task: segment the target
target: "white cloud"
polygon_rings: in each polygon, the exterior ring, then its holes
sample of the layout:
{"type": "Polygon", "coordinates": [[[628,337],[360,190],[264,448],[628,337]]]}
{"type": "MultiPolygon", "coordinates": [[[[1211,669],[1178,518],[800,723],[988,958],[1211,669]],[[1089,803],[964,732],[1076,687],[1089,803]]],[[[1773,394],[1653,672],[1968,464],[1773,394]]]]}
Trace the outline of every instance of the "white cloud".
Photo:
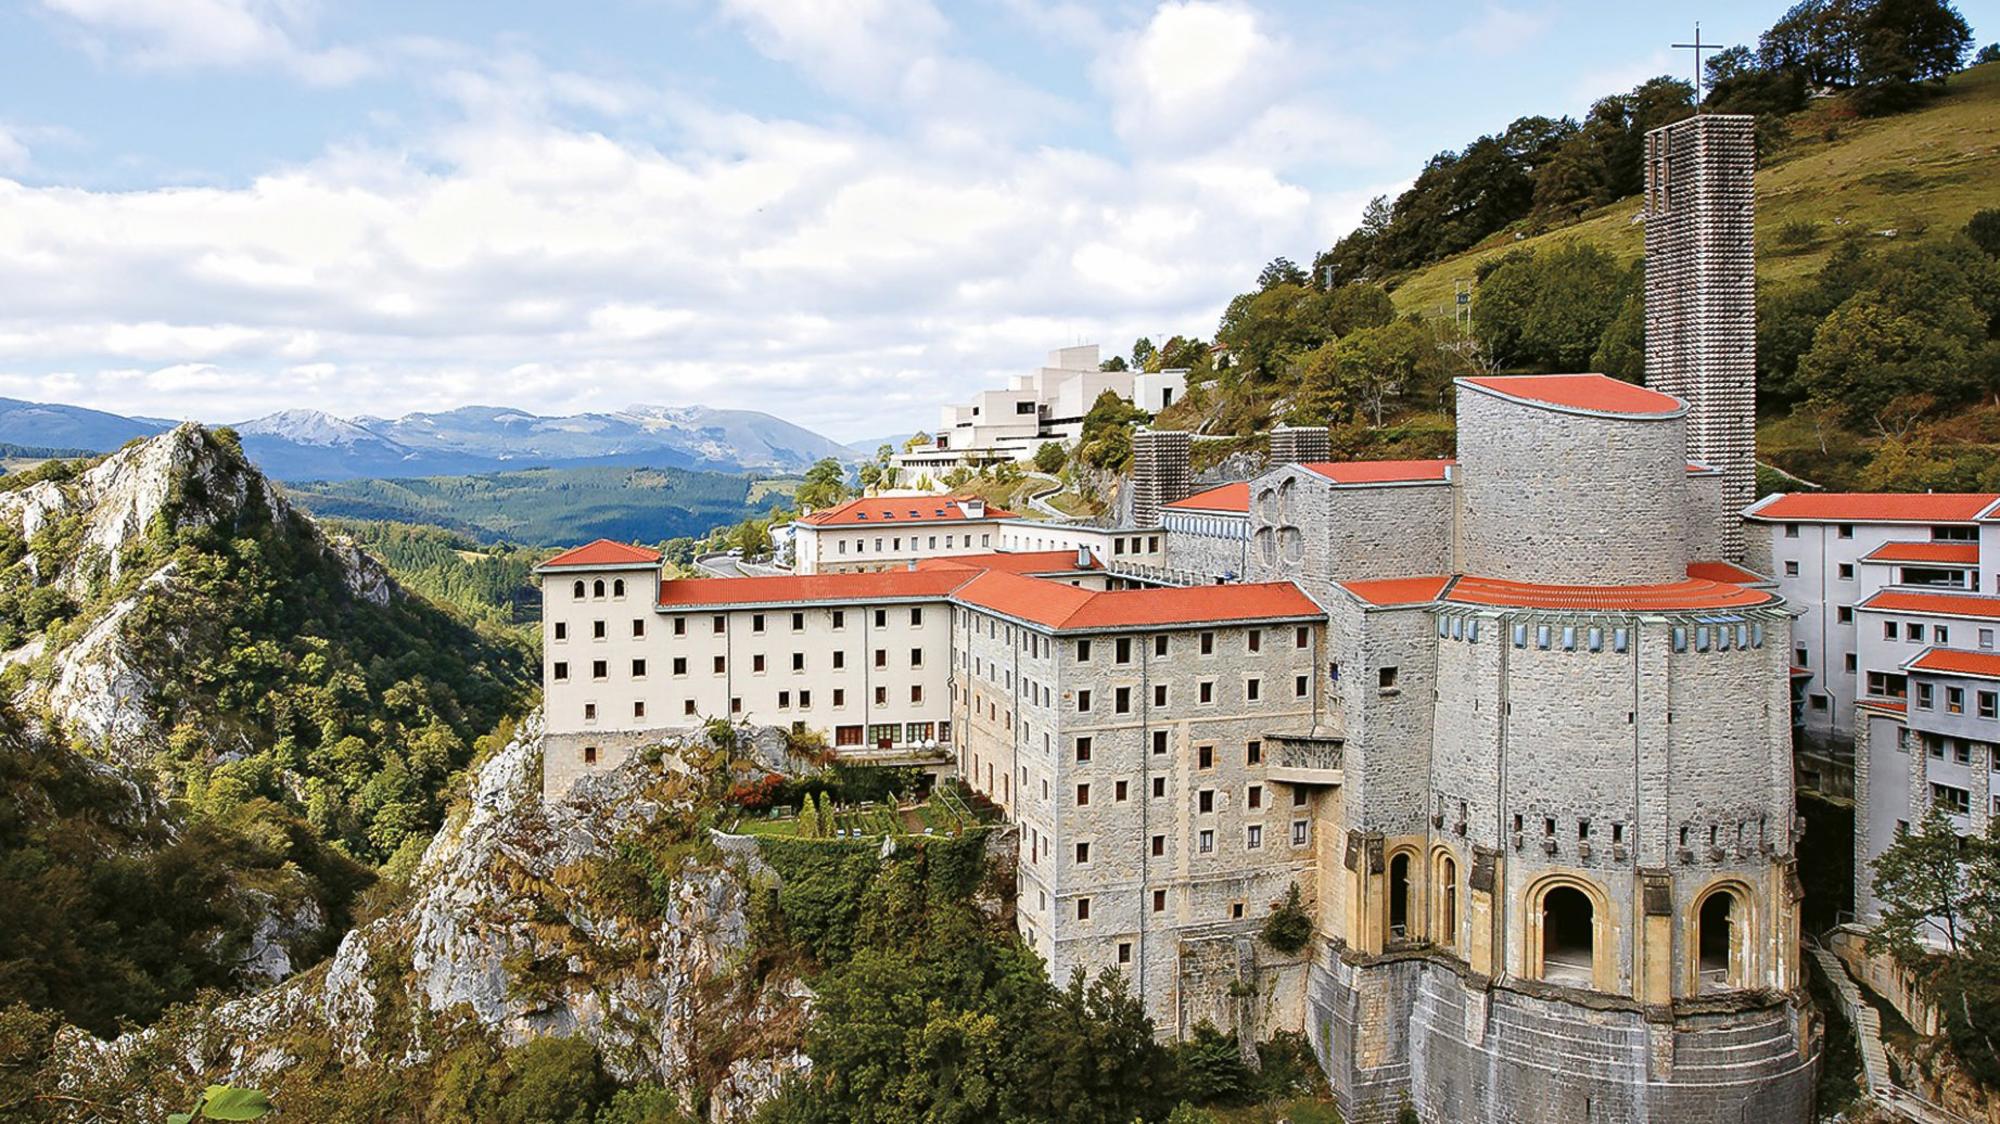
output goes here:
{"type": "Polygon", "coordinates": [[[4,126],[0,126],[0,172],[17,172],[26,168],[30,161],[31,153],[26,143],[21,140],[11,131],[4,126]]]}
{"type": "Polygon", "coordinates": [[[942,15],[926,0],[723,0],[724,15],[742,27],[753,44],[766,56],[795,65],[837,93],[877,97],[897,92],[908,69],[932,53],[949,29],[942,15]]]}
{"type": "Polygon", "coordinates": [[[298,42],[310,23],[311,10],[306,0],[40,0],[46,10],[71,20],[96,52],[128,59],[139,66],[166,69],[210,67],[233,68],[278,65],[311,84],[336,85],[355,79],[370,70],[371,62],[363,53],[347,47],[312,49],[298,42]]]}
{"type": "MultiPolygon", "coordinates": [[[[980,114],[1003,102],[1031,122],[1059,112],[986,67],[950,72],[949,33],[928,6],[878,0],[846,28],[827,6],[764,28],[764,49],[906,115],[912,128],[813,123],[718,109],[671,91],[554,70],[526,51],[480,52],[416,40],[384,46],[384,59],[426,60],[429,130],[384,126],[376,143],[345,142],[237,185],[107,191],[0,183],[0,392],[159,415],[234,421],[293,405],[380,416],[484,401],[550,412],[691,401],[769,410],[844,437],[932,423],[936,405],[1081,337],[1121,352],[1136,335],[1210,334],[1223,301],[1273,255],[1308,256],[1346,211],[1294,178],[1299,166],[1373,159],[1377,138],[1283,77],[1290,47],[1246,8],[1170,2],[1121,43],[1153,35],[1144,58],[1166,108],[1198,122],[1155,120],[1137,92],[1107,85],[1119,126],[1138,129],[1130,157],[1116,158],[980,127],[980,114]],[[1234,74],[1191,95],[1171,81],[1194,35],[1214,40],[1193,69],[1234,74]],[[898,62],[894,87],[870,87],[869,68],[898,62]],[[960,78],[978,97],[940,105],[960,78]]],[[[182,58],[220,63],[276,50],[251,27],[208,42],[155,33],[182,58]]],[[[772,0],[742,0],[735,20],[781,20],[772,0]]],[[[296,33],[280,9],[224,5],[296,33]]]]}

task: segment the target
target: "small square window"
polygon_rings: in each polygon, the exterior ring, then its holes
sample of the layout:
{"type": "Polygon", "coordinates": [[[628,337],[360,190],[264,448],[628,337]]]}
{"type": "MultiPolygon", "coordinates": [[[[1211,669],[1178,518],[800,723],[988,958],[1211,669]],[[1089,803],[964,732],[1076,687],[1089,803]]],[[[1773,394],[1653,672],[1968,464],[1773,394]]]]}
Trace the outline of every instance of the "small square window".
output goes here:
{"type": "Polygon", "coordinates": [[[1785,576],[1799,576],[1800,572],[1800,566],[1799,562],[1793,560],[1784,561],[1784,572],[1785,576]]]}
{"type": "Polygon", "coordinates": [[[1395,688],[1398,680],[1398,667],[1389,666],[1378,669],[1378,687],[1385,690],[1395,688]]]}

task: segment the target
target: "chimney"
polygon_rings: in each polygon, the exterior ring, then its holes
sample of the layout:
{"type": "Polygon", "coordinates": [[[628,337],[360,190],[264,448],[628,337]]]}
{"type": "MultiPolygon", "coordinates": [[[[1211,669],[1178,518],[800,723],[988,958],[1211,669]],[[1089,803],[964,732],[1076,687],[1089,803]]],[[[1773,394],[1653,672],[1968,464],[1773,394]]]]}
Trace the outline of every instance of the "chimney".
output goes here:
{"type": "Polygon", "coordinates": [[[1076,569],[1085,570],[1091,568],[1093,557],[1087,545],[1079,544],[1076,549],[1076,569]]]}

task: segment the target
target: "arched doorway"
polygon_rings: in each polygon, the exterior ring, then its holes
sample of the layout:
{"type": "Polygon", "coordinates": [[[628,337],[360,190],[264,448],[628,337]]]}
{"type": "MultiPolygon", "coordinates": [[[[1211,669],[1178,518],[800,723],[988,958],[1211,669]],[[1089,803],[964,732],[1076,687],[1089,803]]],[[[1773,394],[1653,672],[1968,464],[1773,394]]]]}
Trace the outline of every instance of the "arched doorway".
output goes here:
{"type": "Polygon", "coordinates": [[[1698,918],[1698,953],[1697,968],[1698,990],[1703,992],[1729,990],[1737,986],[1738,966],[1735,936],[1736,918],[1736,896],[1725,889],[1709,894],[1701,905],[1698,918]]]}
{"type": "Polygon", "coordinates": [[[1455,952],[1458,946],[1457,889],[1455,859],[1449,855],[1442,855],[1438,864],[1438,929],[1436,935],[1437,943],[1455,952]]]}
{"type": "Polygon", "coordinates": [[[1592,987],[1595,949],[1594,910],[1590,897],[1573,886],[1558,886],[1549,890],[1542,898],[1542,977],[1545,981],[1580,987],[1592,987]]]}
{"type": "Polygon", "coordinates": [[[1410,856],[1406,853],[1394,855],[1389,865],[1389,909],[1388,914],[1389,940],[1394,941],[1409,939],[1410,889],[1410,856]]]}

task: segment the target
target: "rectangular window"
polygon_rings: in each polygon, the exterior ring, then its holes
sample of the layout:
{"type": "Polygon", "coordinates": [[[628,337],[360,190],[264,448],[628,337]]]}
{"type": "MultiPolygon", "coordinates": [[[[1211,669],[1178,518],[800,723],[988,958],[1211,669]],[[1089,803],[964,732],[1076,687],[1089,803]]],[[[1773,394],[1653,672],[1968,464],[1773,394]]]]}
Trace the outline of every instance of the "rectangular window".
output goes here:
{"type": "Polygon", "coordinates": [[[1247,742],[1246,751],[1246,765],[1259,765],[1262,761],[1262,750],[1261,741],[1254,740],[1247,742]]]}
{"type": "Polygon", "coordinates": [[[1154,657],[1166,657],[1169,652],[1169,637],[1165,634],[1159,634],[1154,637],[1154,657]]]}
{"type": "Polygon", "coordinates": [[[602,680],[608,678],[608,661],[602,660],[594,660],[592,663],[592,678],[596,680],[602,680]]]}
{"type": "Polygon", "coordinates": [[[567,639],[567,626],[566,622],[555,622],[553,626],[553,638],[559,641],[567,639]]]}
{"type": "Polygon", "coordinates": [[[1209,789],[1199,790],[1198,797],[1198,812],[1206,814],[1215,812],[1215,790],[1209,789]]]}
{"type": "Polygon", "coordinates": [[[1207,745],[1197,746],[1197,767],[1201,769],[1208,769],[1214,766],[1214,751],[1213,746],[1207,745]]]}
{"type": "Polygon", "coordinates": [[[685,676],[687,673],[687,657],[674,657],[672,663],[672,673],[676,676],[685,676]]]}
{"type": "Polygon", "coordinates": [[[1213,655],[1214,645],[1214,632],[1205,631],[1200,634],[1200,655],[1213,655]]]}
{"type": "Polygon", "coordinates": [[[766,657],[762,654],[753,654],[752,661],[752,671],[756,674],[761,674],[765,672],[766,668],[766,657]]]}
{"type": "Polygon", "coordinates": [[[1157,857],[1164,856],[1165,850],[1166,836],[1162,834],[1154,834],[1151,838],[1150,844],[1151,848],[1151,855],[1157,857]]]}
{"type": "Polygon", "coordinates": [[[1836,615],[1837,623],[1845,624],[1849,624],[1853,622],[1853,607],[1850,605],[1837,606],[1836,615]]]}
{"type": "Polygon", "coordinates": [[[1969,790],[1955,786],[1932,783],[1930,787],[1932,803],[1941,807],[1946,813],[1954,815],[1969,815],[1971,803],[1969,790]]]}
{"type": "Polygon", "coordinates": [[[1933,645],[1944,646],[1949,644],[1949,630],[1947,625],[1934,625],[1932,630],[1933,636],[1933,645]]]}
{"type": "Polygon", "coordinates": [[[1840,580],[1853,580],[1855,573],[1853,564],[1844,562],[1837,565],[1837,575],[1840,580]]]}
{"type": "Polygon", "coordinates": [[[1090,899],[1086,897],[1081,897],[1076,900],[1076,918],[1080,921],[1087,921],[1090,917],[1090,899]]]}
{"type": "Polygon", "coordinates": [[[874,610],[874,623],[875,627],[880,628],[886,627],[886,610],[880,609],[874,610]]]}
{"type": "Polygon", "coordinates": [[[723,634],[726,630],[726,617],[723,615],[714,615],[712,618],[712,632],[717,635],[723,634]]]}
{"type": "Polygon", "coordinates": [[[1258,809],[1262,808],[1263,789],[1261,785],[1253,784],[1246,789],[1246,806],[1250,809],[1258,809]]]}
{"type": "Polygon", "coordinates": [[[2000,696],[1993,691],[1981,690],[1977,694],[1978,717],[1990,719],[2000,716],[2000,696]]]}
{"type": "Polygon", "coordinates": [[[1153,705],[1158,708],[1163,708],[1167,707],[1168,691],[1167,685],[1159,684],[1154,686],[1154,694],[1153,705]]]}
{"type": "Polygon", "coordinates": [[[1297,626],[1295,629],[1295,648],[1302,649],[1309,647],[1310,632],[1308,627],[1304,626],[1297,626]]]}
{"type": "Polygon", "coordinates": [[[1163,890],[1154,890],[1152,898],[1152,912],[1163,912],[1166,907],[1166,892],[1163,890]]]}
{"type": "Polygon", "coordinates": [[[1921,683],[1917,684],[1916,698],[1917,706],[1922,709],[1932,709],[1934,705],[1933,685],[1929,683],[1921,683]]]}
{"type": "Polygon", "coordinates": [[[1945,709],[1948,714],[1964,714],[1964,692],[1962,688],[1954,686],[1947,686],[1945,693],[1945,709]]]}
{"type": "Polygon", "coordinates": [[[1261,651],[1261,643],[1262,629],[1251,629],[1246,632],[1247,651],[1253,653],[1261,651]]]}
{"type": "Polygon", "coordinates": [[[909,612],[909,623],[913,626],[921,626],[922,622],[922,611],[921,607],[912,607],[909,612]]]}
{"type": "Polygon", "coordinates": [[[1117,687],[1114,692],[1114,712],[1120,714],[1129,713],[1131,708],[1130,687],[1117,687]]]}
{"type": "Polygon", "coordinates": [[[836,630],[844,629],[845,616],[844,610],[832,610],[831,627],[836,630]]]}
{"type": "Polygon", "coordinates": [[[1089,662],[1091,655],[1091,641],[1087,639],[1078,639],[1076,643],[1076,662],[1089,662]]]}
{"type": "Polygon", "coordinates": [[[600,640],[607,638],[607,626],[605,621],[601,620],[593,621],[593,638],[600,640]]]}
{"type": "Polygon", "coordinates": [[[844,707],[845,703],[845,692],[844,688],[834,688],[832,694],[832,705],[837,708],[844,707]]]}
{"type": "Polygon", "coordinates": [[[1090,842],[1077,842],[1074,846],[1075,862],[1080,865],[1090,863],[1090,842]]]}
{"type": "Polygon", "coordinates": [[[678,636],[686,636],[686,618],[683,616],[676,616],[673,621],[673,635],[678,636]]]}
{"type": "MultiPolygon", "coordinates": [[[[1884,621],[1883,626],[1884,640],[1892,642],[1898,640],[1898,631],[1896,622],[1892,621],[1884,621]]],[[[1802,647],[1801,652],[1805,651],[1802,647]]]]}
{"type": "Polygon", "coordinates": [[[789,709],[790,705],[790,690],[780,690],[777,695],[777,707],[780,709],[789,709]]]}
{"type": "Polygon", "coordinates": [[[1304,846],[1308,843],[1309,835],[1309,820],[1293,820],[1291,828],[1291,841],[1293,846],[1304,846]]]}
{"type": "Polygon", "coordinates": [[[1384,690],[1392,689],[1397,686],[1398,672],[1398,667],[1383,667],[1378,670],[1378,686],[1384,690]]]}
{"type": "Polygon", "coordinates": [[[1090,802],[1090,785],[1086,783],[1076,785],[1075,791],[1076,795],[1075,802],[1078,807],[1088,806],[1090,802]]]}
{"type": "Polygon", "coordinates": [[[882,706],[887,705],[887,686],[877,686],[874,690],[874,701],[877,706],[882,706]]]}
{"type": "Polygon", "coordinates": [[[1091,691],[1087,689],[1082,689],[1077,692],[1077,711],[1085,713],[1089,712],[1091,708],[1091,691]]]}
{"type": "Polygon", "coordinates": [[[1074,749],[1076,763],[1089,763],[1092,758],[1092,738],[1085,736],[1076,737],[1074,749]]]}
{"type": "Polygon", "coordinates": [[[910,652],[910,666],[913,668],[921,668],[923,665],[923,649],[919,648],[912,648],[910,652]]]}
{"type": "Polygon", "coordinates": [[[1302,674],[1295,676],[1295,697],[1302,698],[1307,696],[1309,688],[1308,677],[1302,674]]]}
{"type": "Polygon", "coordinates": [[[876,649],[874,652],[874,666],[879,669],[887,667],[887,660],[886,649],[876,649]]]}
{"type": "Polygon", "coordinates": [[[1168,748],[1168,730],[1154,730],[1152,734],[1152,753],[1156,755],[1164,755],[1168,748]]]}
{"type": "Polygon", "coordinates": [[[1198,701],[1202,704],[1212,704],[1214,700],[1214,685],[1212,681],[1201,681],[1198,686],[1198,701]]]}
{"type": "Polygon", "coordinates": [[[1204,854],[1213,853],[1215,848],[1215,832],[1211,829],[1204,829],[1198,832],[1198,852],[1204,854]]]}
{"type": "Polygon", "coordinates": [[[647,661],[642,658],[636,658],[631,661],[631,673],[633,678],[638,679],[642,679],[646,677],[647,669],[647,661]]]}
{"type": "Polygon", "coordinates": [[[1254,850],[1262,848],[1262,825],[1253,825],[1246,826],[1246,849],[1254,850]]]}
{"type": "Polygon", "coordinates": [[[1800,573],[1800,564],[1796,561],[1786,561],[1784,564],[1784,574],[1787,576],[1798,576],[1800,573]]]}
{"type": "Polygon", "coordinates": [[[1260,701],[1261,691],[1261,680],[1253,678],[1245,681],[1245,700],[1251,702],[1260,701]]]}
{"type": "Polygon", "coordinates": [[[557,681],[566,681],[569,677],[569,664],[565,661],[556,661],[552,667],[552,677],[557,681]]]}
{"type": "Polygon", "coordinates": [[[1130,664],[1132,656],[1132,647],[1130,638],[1117,638],[1114,644],[1114,663],[1119,664],[1130,664]]]}
{"type": "Polygon", "coordinates": [[[597,705],[593,702],[584,704],[584,720],[594,722],[597,717],[597,705]]]}
{"type": "Polygon", "coordinates": [[[1155,798],[1163,798],[1166,794],[1166,778],[1157,776],[1152,779],[1152,796],[1155,798]]]}

